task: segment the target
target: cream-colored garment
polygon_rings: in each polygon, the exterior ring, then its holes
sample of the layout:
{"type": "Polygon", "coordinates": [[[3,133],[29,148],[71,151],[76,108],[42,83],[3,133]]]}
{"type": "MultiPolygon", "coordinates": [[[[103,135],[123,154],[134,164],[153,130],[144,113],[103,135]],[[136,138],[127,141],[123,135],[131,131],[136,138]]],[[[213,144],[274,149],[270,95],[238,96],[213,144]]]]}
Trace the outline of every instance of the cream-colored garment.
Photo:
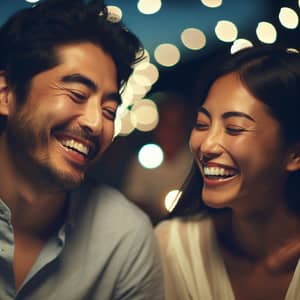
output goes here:
{"type": "MultiPolygon", "coordinates": [[[[235,300],[234,296],[224,263],[219,252],[213,223],[210,217],[197,215],[189,218],[181,219],[179,218],[163,222],[156,227],[156,232],[160,245],[164,270],[165,288],[165,300],[235,300]]],[[[299,261],[291,283],[286,296],[284,300],[300,300],[300,261],[299,261]]]]}

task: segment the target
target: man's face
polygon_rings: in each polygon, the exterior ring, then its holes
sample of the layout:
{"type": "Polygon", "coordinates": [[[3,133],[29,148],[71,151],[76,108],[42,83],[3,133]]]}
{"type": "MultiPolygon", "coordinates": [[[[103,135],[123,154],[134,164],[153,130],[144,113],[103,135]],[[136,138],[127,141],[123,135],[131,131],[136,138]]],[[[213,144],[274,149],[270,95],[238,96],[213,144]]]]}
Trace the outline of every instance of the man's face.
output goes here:
{"type": "Polygon", "coordinates": [[[90,43],[82,43],[58,47],[58,52],[61,63],[57,66],[33,77],[27,99],[22,105],[18,105],[14,99],[7,117],[6,135],[12,159],[16,161],[20,171],[37,180],[46,180],[59,186],[64,189],[74,188],[82,181],[87,169],[96,159],[100,157],[112,141],[114,130],[114,119],[116,110],[119,103],[119,98],[116,67],[111,57],[100,48],[90,43]]]}

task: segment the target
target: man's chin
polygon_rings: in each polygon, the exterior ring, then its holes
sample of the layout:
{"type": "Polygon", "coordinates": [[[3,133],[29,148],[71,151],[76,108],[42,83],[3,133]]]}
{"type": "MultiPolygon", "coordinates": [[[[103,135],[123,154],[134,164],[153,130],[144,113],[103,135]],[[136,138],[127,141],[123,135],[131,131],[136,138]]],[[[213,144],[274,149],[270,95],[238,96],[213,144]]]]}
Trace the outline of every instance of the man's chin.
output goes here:
{"type": "Polygon", "coordinates": [[[58,180],[62,188],[66,190],[72,190],[76,188],[81,184],[84,179],[85,176],[84,175],[80,176],[73,176],[69,174],[64,174],[64,176],[60,176],[60,178],[58,178],[58,180]]]}
{"type": "Polygon", "coordinates": [[[53,185],[57,187],[58,189],[66,191],[72,190],[78,187],[83,181],[85,177],[85,172],[65,172],[55,169],[57,170],[49,170],[48,168],[48,174],[50,178],[49,178],[53,185]]]}

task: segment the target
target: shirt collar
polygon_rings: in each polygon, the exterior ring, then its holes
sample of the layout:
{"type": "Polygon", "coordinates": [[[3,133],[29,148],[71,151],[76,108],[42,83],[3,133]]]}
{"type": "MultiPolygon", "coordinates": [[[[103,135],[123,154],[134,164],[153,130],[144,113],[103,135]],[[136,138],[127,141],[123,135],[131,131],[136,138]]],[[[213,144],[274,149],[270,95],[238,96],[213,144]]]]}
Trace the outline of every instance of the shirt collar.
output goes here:
{"type": "Polygon", "coordinates": [[[11,223],[11,212],[10,210],[3,200],[0,197],[0,219],[1,219],[9,223],[11,223]]]}

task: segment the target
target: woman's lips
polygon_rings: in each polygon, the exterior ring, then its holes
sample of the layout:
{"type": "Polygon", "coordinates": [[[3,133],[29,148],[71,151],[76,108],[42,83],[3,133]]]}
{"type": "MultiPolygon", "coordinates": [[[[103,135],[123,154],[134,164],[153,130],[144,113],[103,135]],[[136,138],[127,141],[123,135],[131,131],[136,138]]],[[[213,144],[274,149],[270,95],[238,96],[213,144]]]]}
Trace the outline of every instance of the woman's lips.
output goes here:
{"type": "Polygon", "coordinates": [[[201,169],[203,177],[204,183],[207,185],[212,186],[216,186],[225,184],[234,179],[239,173],[239,172],[236,168],[222,164],[214,163],[208,163],[206,164],[202,164],[201,169]]]}

